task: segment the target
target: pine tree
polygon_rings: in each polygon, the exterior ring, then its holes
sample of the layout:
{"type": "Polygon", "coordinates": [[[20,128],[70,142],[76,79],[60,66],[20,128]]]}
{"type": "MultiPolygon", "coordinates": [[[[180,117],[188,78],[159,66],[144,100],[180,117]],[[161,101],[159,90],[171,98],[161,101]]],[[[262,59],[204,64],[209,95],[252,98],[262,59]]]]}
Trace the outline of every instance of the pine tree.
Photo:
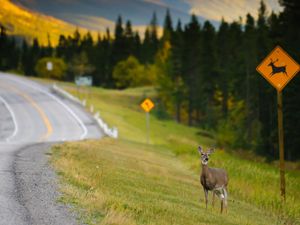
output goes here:
{"type": "Polygon", "coordinates": [[[141,48],[142,49],[141,54],[141,62],[145,64],[149,64],[154,63],[154,58],[158,50],[159,46],[159,42],[157,33],[158,25],[156,14],[155,12],[154,12],[150,23],[148,27],[145,29],[144,38],[141,48]]]}
{"type": "Polygon", "coordinates": [[[0,69],[2,70],[17,69],[19,60],[19,51],[16,45],[15,39],[13,37],[9,37],[6,32],[6,28],[0,24],[0,69]]]}
{"type": "Polygon", "coordinates": [[[35,38],[31,47],[29,50],[28,55],[27,68],[28,75],[35,76],[37,75],[34,69],[37,62],[40,57],[40,48],[39,44],[38,39],[35,38]]]}
{"type": "Polygon", "coordinates": [[[115,26],[115,38],[113,43],[112,52],[112,59],[111,57],[112,62],[111,63],[113,67],[120,61],[125,60],[128,55],[128,51],[126,49],[126,41],[125,36],[122,19],[121,15],[119,15],[115,26]]]}
{"type": "Polygon", "coordinates": [[[141,40],[140,36],[138,32],[135,32],[133,39],[133,54],[136,58],[140,59],[141,62],[142,60],[142,55],[141,51],[142,47],[141,44],[141,40]]]}
{"type": "Polygon", "coordinates": [[[171,39],[171,38],[173,31],[172,19],[170,13],[169,9],[167,9],[165,18],[164,23],[163,31],[162,42],[165,41],[170,41],[171,39]]]}
{"type": "Polygon", "coordinates": [[[53,48],[51,42],[50,36],[48,32],[47,36],[48,44],[46,48],[46,53],[44,54],[48,57],[54,56],[53,55],[53,48]]]}
{"type": "MultiPolygon", "coordinates": [[[[276,93],[273,87],[271,87],[269,83],[266,82],[264,78],[260,77],[258,81],[258,94],[259,98],[256,106],[258,111],[258,116],[259,120],[262,125],[261,130],[261,138],[263,141],[259,147],[258,145],[257,152],[266,155],[272,158],[278,154],[274,150],[274,146],[276,146],[276,121],[276,93]]],[[[257,32],[257,50],[258,62],[260,62],[264,59],[274,46],[272,46],[269,36],[268,15],[265,3],[261,0],[259,11],[258,9],[257,32]]]]}
{"type": "Polygon", "coordinates": [[[218,65],[217,63],[218,75],[218,87],[221,91],[222,95],[222,100],[221,105],[223,118],[227,118],[228,109],[229,87],[228,81],[230,80],[229,67],[230,62],[229,61],[229,57],[231,50],[229,43],[228,36],[229,38],[229,24],[222,19],[218,34],[217,35],[216,45],[217,51],[218,65]]]}
{"type": "Polygon", "coordinates": [[[197,96],[199,96],[198,89],[201,84],[199,78],[201,75],[200,67],[201,53],[201,28],[197,18],[195,15],[191,15],[191,21],[185,26],[184,35],[184,43],[183,52],[184,56],[183,67],[183,79],[187,86],[188,96],[188,124],[193,126],[195,118],[193,114],[197,108],[197,96]]]}
{"type": "Polygon", "coordinates": [[[258,64],[257,49],[257,44],[256,40],[257,36],[257,33],[255,25],[255,20],[252,15],[248,14],[247,13],[246,18],[245,30],[243,36],[243,53],[244,65],[245,77],[244,81],[239,81],[244,85],[240,85],[244,91],[241,93],[244,100],[245,101],[246,119],[245,125],[246,129],[246,136],[248,140],[248,147],[254,149],[258,146],[261,141],[258,135],[260,131],[260,123],[258,120],[258,110],[257,106],[259,97],[258,87],[259,79],[261,79],[258,75],[255,69],[258,64]]]}
{"type": "Polygon", "coordinates": [[[201,55],[201,75],[199,78],[201,84],[199,88],[201,88],[199,91],[197,105],[199,110],[203,116],[203,118],[197,118],[197,120],[201,120],[199,122],[205,123],[206,127],[210,127],[211,128],[216,125],[214,122],[214,117],[213,113],[214,101],[213,96],[214,98],[216,75],[216,64],[217,66],[216,57],[216,47],[215,49],[216,41],[216,33],[214,28],[212,24],[207,20],[204,24],[202,31],[202,37],[201,44],[202,48],[201,55]]]}
{"type": "Polygon", "coordinates": [[[98,39],[94,50],[95,52],[95,57],[91,59],[91,64],[95,67],[94,78],[94,84],[97,86],[104,86],[112,87],[113,85],[111,82],[111,67],[110,65],[111,41],[109,29],[107,29],[106,34],[102,39],[98,34],[98,39]]]}
{"type": "MultiPolygon", "coordinates": [[[[300,155],[298,147],[300,143],[299,133],[300,131],[300,107],[299,103],[300,95],[299,91],[300,81],[299,74],[295,76],[285,88],[283,92],[283,108],[285,135],[285,140],[286,158],[289,160],[295,160],[300,158],[300,155]]],[[[282,36],[282,44],[285,50],[299,63],[300,61],[300,56],[299,52],[300,46],[299,39],[300,41],[300,33],[299,26],[300,14],[299,10],[300,6],[300,2],[295,0],[281,0],[281,3],[284,9],[280,16],[281,20],[281,25],[280,29],[282,36]]]]}
{"type": "Polygon", "coordinates": [[[185,98],[186,100],[186,86],[183,80],[183,57],[184,59],[183,50],[184,45],[183,38],[183,33],[180,20],[178,20],[177,26],[175,32],[172,33],[171,40],[171,60],[172,66],[171,77],[173,82],[174,88],[173,95],[175,107],[175,117],[177,122],[180,123],[182,120],[181,116],[183,109],[182,110],[185,98]]]}
{"type": "Polygon", "coordinates": [[[132,30],[132,26],[130,21],[129,19],[126,23],[125,30],[124,29],[125,46],[125,57],[128,58],[128,56],[133,55],[134,53],[135,43],[135,39],[134,34],[132,30]]]}
{"type": "Polygon", "coordinates": [[[56,56],[59,57],[65,58],[66,56],[65,54],[67,53],[65,52],[67,47],[67,41],[64,35],[60,35],[59,38],[58,44],[56,48],[56,56]]]}
{"type": "Polygon", "coordinates": [[[74,32],[73,37],[70,38],[70,46],[71,50],[70,48],[72,54],[72,58],[75,54],[79,54],[81,51],[81,37],[80,33],[78,29],[77,28],[74,32]]]}
{"type": "Polygon", "coordinates": [[[144,40],[143,40],[141,48],[142,48],[141,58],[141,62],[144,64],[150,63],[151,59],[151,49],[150,32],[148,26],[145,30],[144,36],[144,40]]]}
{"type": "Polygon", "coordinates": [[[107,27],[106,34],[107,35],[103,38],[102,45],[102,51],[100,60],[102,63],[102,71],[101,71],[103,78],[103,86],[112,87],[114,86],[112,77],[112,73],[113,67],[111,63],[112,53],[112,40],[110,35],[110,31],[107,27]]]}
{"type": "Polygon", "coordinates": [[[158,34],[157,33],[158,27],[158,23],[156,14],[154,11],[150,24],[149,28],[150,44],[149,48],[150,52],[150,59],[149,57],[150,62],[153,62],[154,60],[154,58],[158,50],[159,46],[158,34]]]}
{"type": "Polygon", "coordinates": [[[8,50],[6,54],[7,56],[7,69],[18,69],[19,66],[20,54],[19,48],[18,48],[14,37],[12,37],[8,39],[8,50]]]}

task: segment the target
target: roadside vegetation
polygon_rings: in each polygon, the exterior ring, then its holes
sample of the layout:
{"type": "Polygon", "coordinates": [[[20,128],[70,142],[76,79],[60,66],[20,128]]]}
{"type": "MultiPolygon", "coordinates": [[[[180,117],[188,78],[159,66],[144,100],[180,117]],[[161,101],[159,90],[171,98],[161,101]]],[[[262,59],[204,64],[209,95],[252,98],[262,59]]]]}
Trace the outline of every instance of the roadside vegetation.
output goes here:
{"type": "Polygon", "coordinates": [[[116,140],[105,138],[100,140],[86,141],[56,145],[53,149],[52,164],[60,176],[63,195],[61,201],[75,206],[84,221],[89,224],[226,224],[300,224],[300,171],[291,171],[287,173],[287,199],[285,205],[281,205],[279,189],[279,171],[275,166],[265,163],[262,158],[253,157],[249,160],[241,157],[234,151],[227,149],[217,149],[216,153],[212,155],[210,165],[225,168],[228,172],[230,177],[229,186],[229,209],[227,215],[219,215],[219,201],[213,210],[211,206],[205,211],[204,196],[199,181],[200,165],[197,147],[201,145],[206,148],[216,145],[211,134],[199,129],[181,125],[171,120],[162,120],[157,118],[158,110],[154,109],[151,113],[150,144],[146,144],[146,135],[145,114],[139,106],[145,95],[155,100],[156,94],[153,88],[137,88],[120,91],[97,88],[92,88],[91,92],[78,92],[74,86],[65,86],[67,90],[73,94],[88,99],[88,104],[93,104],[100,113],[101,117],[112,126],[118,127],[120,137],[116,140]]]}
{"type": "Polygon", "coordinates": [[[52,163],[61,178],[63,196],[60,201],[73,204],[87,224],[271,224],[282,224],[291,225],[300,224],[300,191],[299,152],[300,138],[299,76],[289,83],[283,93],[284,98],[285,158],[299,170],[288,170],[286,177],[287,196],[285,205],[281,201],[279,191],[279,172],[276,166],[278,157],[276,99],[276,91],[254,69],[277,44],[281,45],[296,61],[300,62],[300,48],[299,15],[300,2],[295,0],[281,0],[282,12],[269,12],[264,1],[260,2],[257,17],[248,14],[236,21],[226,22],[223,18],[217,28],[209,21],[200,22],[196,15],[191,15],[190,21],[183,25],[179,19],[175,25],[170,10],[166,11],[165,19],[161,28],[155,11],[143,35],[135,31],[130,20],[124,20],[121,15],[117,17],[113,33],[109,29],[104,33],[86,32],[80,28],[75,30],[68,24],[52,18],[28,12],[7,0],[2,0],[0,12],[0,70],[14,72],[37,78],[56,79],[62,86],[64,81],[73,82],[77,76],[92,76],[95,87],[88,91],[66,84],[65,89],[78,97],[87,99],[87,108],[92,104],[104,120],[119,129],[119,139],[115,140],[108,138],[56,145],[53,149],[52,163]],[[219,215],[219,208],[204,210],[203,192],[199,182],[200,165],[197,146],[218,147],[209,165],[224,168],[229,172],[229,215],[219,215]],[[155,100],[155,109],[151,112],[150,143],[146,141],[145,112],[138,106],[146,96],[155,100]]]}
{"type": "MultiPolygon", "coordinates": [[[[14,5],[9,0],[4,0],[0,11],[3,21],[0,22],[0,70],[16,72],[30,76],[41,77],[73,82],[76,76],[92,76],[94,85],[109,88],[126,89],[126,88],[150,85],[156,86],[159,98],[160,117],[171,117],[180,123],[198,127],[218,133],[215,138],[219,146],[236,150],[243,149],[250,150],[271,160],[278,160],[276,98],[276,91],[255,69],[258,65],[276,45],[281,45],[298,63],[300,59],[298,51],[300,47],[298,0],[281,0],[282,11],[277,13],[270,11],[262,0],[257,11],[257,16],[246,14],[236,21],[221,20],[217,27],[210,21],[200,21],[196,15],[191,15],[190,20],[184,23],[179,20],[175,21],[171,10],[166,10],[165,18],[161,22],[154,11],[143,34],[136,31],[130,20],[119,15],[114,27],[95,36],[95,31],[83,32],[80,28],[70,33],[70,27],[48,18],[29,13],[14,5]],[[36,38],[29,43],[26,38],[27,30],[33,26],[41,29],[29,29],[36,38]],[[53,71],[46,70],[45,63],[53,61],[53,71]],[[15,37],[10,35],[13,30],[25,37],[15,37]],[[16,25],[22,30],[13,29],[16,25]],[[25,20],[26,26],[20,26],[25,20]]],[[[285,88],[283,94],[283,115],[285,134],[285,158],[289,161],[296,161],[300,159],[299,145],[300,119],[300,109],[298,105],[300,94],[298,90],[300,79],[296,76],[285,88]]]]}

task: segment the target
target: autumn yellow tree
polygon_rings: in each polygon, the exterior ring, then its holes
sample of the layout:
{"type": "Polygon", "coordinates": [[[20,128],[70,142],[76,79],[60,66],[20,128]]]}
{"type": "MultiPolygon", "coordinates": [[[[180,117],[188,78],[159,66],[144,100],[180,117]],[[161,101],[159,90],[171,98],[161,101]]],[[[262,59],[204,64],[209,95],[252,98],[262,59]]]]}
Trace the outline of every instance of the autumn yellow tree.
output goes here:
{"type": "Polygon", "coordinates": [[[180,73],[179,75],[174,68],[172,60],[173,60],[172,53],[172,47],[169,41],[165,41],[161,50],[157,53],[155,63],[157,73],[156,78],[157,76],[157,89],[161,100],[165,108],[170,115],[175,115],[177,122],[181,122],[181,110],[184,99],[186,92],[186,87],[180,73]]]}

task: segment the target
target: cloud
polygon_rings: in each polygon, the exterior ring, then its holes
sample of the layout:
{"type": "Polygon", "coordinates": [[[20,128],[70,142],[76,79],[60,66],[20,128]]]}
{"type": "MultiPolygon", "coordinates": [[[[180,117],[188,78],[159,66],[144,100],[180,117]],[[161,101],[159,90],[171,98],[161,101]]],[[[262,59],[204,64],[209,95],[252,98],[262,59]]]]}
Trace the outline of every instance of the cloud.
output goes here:
{"type": "Polygon", "coordinates": [[[105,18],[101,17],[91,16],[83,15],[65,14],[64,15],[66,18],[71,17],[75,24],[92,30],[101,31],[105,31],[107,27],[108,28],[111,30],[114,29],[115,23],[115,22],[105,18]]]}
{"type": "MultiPolygon", "coordinates": [[[[66,14],[63,16],[67,17],[71,16],[74,21],[78,26],[87,28],[91,30],[103,32],[104,32],[108,27],[111,32],[114,32],[115,26],[115,22],[102,17],[89,16],[83,15],[78,15],[74,16],[73,14],[70,15],[66,14]]],[[[141,38],[143,38],[147,25],[132,25],[132,30],[139,33],[141,38]]],[[[158,36],[162,36],[162,27],[159,26],[157,30],[158,36]]]]}
{"type": "MultiPolygon", "coordinates": [[[[230,21],[236,20],[240,17],[244,18],[247,13],[249,13],[255,17],[257,17],[259,5],[261,0],[222,0],[224,1],[216,0],[183,0],[188,3],[191,7],[189,12],[201,16],[205,17],[208,19],[219,20],[223,17],[225,20],[230,21]]],[[[278,12],[282,10],[277,0],[265,0],[266,5],[269,12],[273,10],[273,11],[278,12]]]]}
{"type": "Polygon", "coordinates": [[[164,7],[168,7],[168,5],[160,0],[143,0],[143,2],[150,3],[164,7]]]}

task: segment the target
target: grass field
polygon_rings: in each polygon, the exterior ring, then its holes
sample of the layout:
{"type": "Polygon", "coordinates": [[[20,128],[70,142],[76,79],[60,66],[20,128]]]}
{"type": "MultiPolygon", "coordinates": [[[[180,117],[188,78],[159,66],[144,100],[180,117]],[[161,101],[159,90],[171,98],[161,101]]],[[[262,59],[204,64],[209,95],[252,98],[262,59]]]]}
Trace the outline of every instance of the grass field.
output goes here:
{"type": "MultiPolygon", "coordinates": [[[[155,97],[155,93],[152,88],[140,88],[121,91],[93,88],[89,95],[80,92],[80,97],[88,97],[88,104],[92,103],[100,112],[101,117],[112,126],[118,126],[120,138],[116,140],[108,138],[98,140],[70,143],[54,146],[53,151],[52,163],[61,177],[61,188],[63,195],[61,201],[73,204],[85,222],[89,224],[222,224],[300,224],[300,171],[292,171],[287,173],[287,200],[285,206],[281,205],[279,193],[279,174],[278,169],[271,165],[256,161],[255,157],[251,160],[244,159],[228,150],[218,150],[211,158],[210,165],[225,168],[229,174],[229,206],[227,215],[219,215],[219,204],[206,210],[203,199],[204,195],[199,183],[200,164],[197,149],[199,144],[205,147],[215,145],[213,139],[206,137],[205,132],[198,129],[177,124],[169,120],[158,120],[155,116],[151,116],[150,144],[146,144],[145,115],[138,105],[145,96],[155,97]]],[[[75,95],[79,94],[74,87],[68,86],[67,90],[75,95]]]]}

